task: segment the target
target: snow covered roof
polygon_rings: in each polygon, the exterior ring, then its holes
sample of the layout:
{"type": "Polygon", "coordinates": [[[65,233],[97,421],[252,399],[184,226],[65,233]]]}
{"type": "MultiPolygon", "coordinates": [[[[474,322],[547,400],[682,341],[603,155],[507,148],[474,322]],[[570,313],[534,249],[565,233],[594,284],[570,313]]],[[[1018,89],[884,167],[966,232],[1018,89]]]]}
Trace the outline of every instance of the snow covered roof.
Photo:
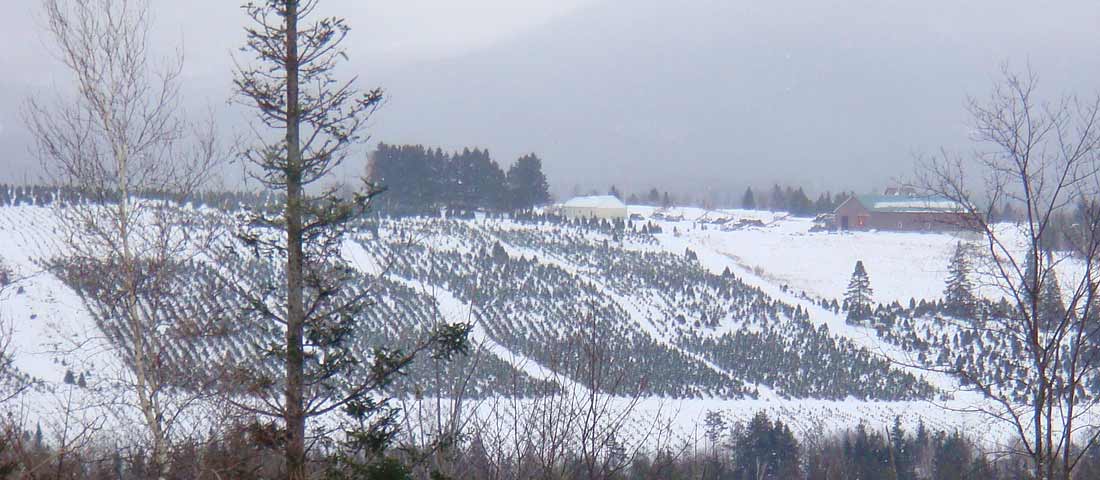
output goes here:
{"type": "Polygon", "coordinates": [[[882,195],[860,195],[856,198],[864,207],[873,212],[933,213],[953,213],[966,211],[962,205],[952,200],[943,197],[935,196],[882,195]]]}
{"type": "Polygon", "coordinates": [[[614,196],[610,195],[603,195],[601,196],[586,196],[573,198],[565,202],[562,206],[570,208],[589,208],[612,209],[625,209],[626,205],[620,200],[614,196]]]}

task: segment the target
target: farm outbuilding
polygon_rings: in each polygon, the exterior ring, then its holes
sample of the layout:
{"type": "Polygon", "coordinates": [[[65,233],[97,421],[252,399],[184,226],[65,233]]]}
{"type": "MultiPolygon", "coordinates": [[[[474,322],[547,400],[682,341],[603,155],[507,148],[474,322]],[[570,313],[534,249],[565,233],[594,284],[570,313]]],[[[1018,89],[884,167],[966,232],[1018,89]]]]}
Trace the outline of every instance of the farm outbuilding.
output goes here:
{"type": "Polygon", "coordinates": [[[839,230],[935,231],[966,230],[973,228],[973,222],[962,205],[952,200],[938,196],[927,196],[917,195],[905,190],[889,189],[884,195],[858,195],[847,198],[835,211],[835,220],[839,230]]]}
{"type": "Polygon", "coordinates": [[[619,199],[611,195],[593,196],[576,197],[567,201],[559,207],[559,211],[562,216],[572,219],[583,218],[593,218],[615,220],[625,220],[627,216],[627,206],[619,199]]]}

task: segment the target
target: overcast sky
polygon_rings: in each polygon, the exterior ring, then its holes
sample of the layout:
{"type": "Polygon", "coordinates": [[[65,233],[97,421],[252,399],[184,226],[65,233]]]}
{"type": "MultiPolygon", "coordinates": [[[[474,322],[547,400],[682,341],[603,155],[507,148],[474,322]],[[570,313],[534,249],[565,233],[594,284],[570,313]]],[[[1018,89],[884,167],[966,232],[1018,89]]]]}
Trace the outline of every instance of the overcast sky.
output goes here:
{"type": "MultiPolygon", "coordinates": [[[[681,192],[737,194],[748,184],[799,183],[813,189],[877,189],[910,172],[914,155],[941,148],[968,150],[964,103],[968,95],[985,96],[1002,62],[1039,72],[1044,92],[1093,95],[1100,85],[1100,1],[1062,0],[1056,6],[1024,0],[896,0],[723,0],[322,0],[323,12],[344,15],[352,26],[345,75],[359,75],[361,87],[384,87],[389,99],[371,123],[372,142],[421,143],[455,149],[467,145],[488,148],[504,166],[525,152],[539,153],[558,195],[616,185],[629,191],[655,186],[681,192]]],[[[187,110],[218,109],[228,131],[242,126],[248,112],[230,109],[231,54],[242,38],[245,17],[234,0],[152,1],[156,22],[156,47],[165,53],[182,44],[186,50],[187,110]]],[[[0,154],[0,179],[36,178],[19,112],[27,95],[50,95],[69,80],[47,52],[36,0],[0,0],[11,4],[0,32],[0,154]]],[[[360,169],[367,144],[347,171],[360,169]]]]}

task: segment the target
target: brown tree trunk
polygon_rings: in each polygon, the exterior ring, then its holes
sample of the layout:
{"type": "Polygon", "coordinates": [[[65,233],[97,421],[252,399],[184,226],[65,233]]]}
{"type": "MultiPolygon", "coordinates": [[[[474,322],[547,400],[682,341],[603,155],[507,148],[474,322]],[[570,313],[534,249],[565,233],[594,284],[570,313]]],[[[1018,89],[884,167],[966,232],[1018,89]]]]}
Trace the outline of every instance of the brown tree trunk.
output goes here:
{"type": "Polygon", "coordinates": [[[304,324],[303,288],[302,192],[302,162],[300,149],[299,126],[298,70],[299,62],[297,47],[298,0],[286,0],[286,49],[285,68],[287,76],[286,94],[287,106],[286,138],[287,156],[286,182],[287,202],[285,213],[288,252],[286,270],[287,291],[286,372],[285,421],[287,430],[286,457],[288,480],[304,480],[308,478],[306,466],[306,422],[303,399],[304,380],[303,336],[304,324]]]}

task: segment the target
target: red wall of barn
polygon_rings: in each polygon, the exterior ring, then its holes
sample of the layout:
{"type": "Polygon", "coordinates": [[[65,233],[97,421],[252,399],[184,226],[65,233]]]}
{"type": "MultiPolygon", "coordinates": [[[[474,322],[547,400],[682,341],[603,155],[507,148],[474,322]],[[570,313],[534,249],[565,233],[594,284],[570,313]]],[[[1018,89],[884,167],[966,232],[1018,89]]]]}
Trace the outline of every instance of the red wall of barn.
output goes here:
{"type": "Polygon", "coordinates": [[[835,212],[835,221],[838,228],[843,228],[843,218],[848,217],[847,229],[856,230],[897,230],[914,231],[927,230],[938,231],[968,229],[967,215],[960,213],[916,213],[894,212],[870,212],[854,199],[844,202],[835,212]]]}
{"type": "Polygon", "coordinates": [[[954,213],[914,213],[892,212],[873,212],[869,217],[866,228],[882,230],[903,230],[907,231],[928,230],[937,231],[966,229],[965,215],[954,213]]]}
{"type": "Polygon", "coordinates": [[[847,226],[848,229],[864,229],[869,228],[865,225],[860,225],[859,218],[863,217],[869,219],[870,213],[856,200],[849,198],[836,209],[835,214],[835,220],[838,228],[844,228],[843,218],[848,217],[847,226]]]}

